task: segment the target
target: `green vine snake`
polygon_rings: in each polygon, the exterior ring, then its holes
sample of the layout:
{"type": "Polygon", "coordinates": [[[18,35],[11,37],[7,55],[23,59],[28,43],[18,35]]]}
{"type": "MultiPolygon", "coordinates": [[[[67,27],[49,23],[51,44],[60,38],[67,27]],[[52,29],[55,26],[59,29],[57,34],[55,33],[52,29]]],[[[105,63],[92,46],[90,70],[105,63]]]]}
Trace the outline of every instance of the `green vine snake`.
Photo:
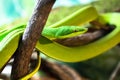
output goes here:
{"type": "MultiPolygon", "coordinates": [[[[120,17],[120,13],[110,13],[98,14],[95,8],[91,6],[87,6],[79,10],[62,20],[48,27],[46,27],[43,29],[42,36],[37,43],[36,48],[43,53],[51,57],[61,61],[70,62],[76,62],[92,58],[102,53],[118,44],[120,41],[119,34],[120,36],[120,23],[119,21],[120,17]],[[109,24],[113,24],[116,26],[114,30],[105,36],[101,38],[100,39],[86,45],[73,47],[69,47],[61,45],[51,40],[57,38],[61,39],[76,36],[82,34],[83,34],[88,30],[84,27],[79,27],[77,26],[82,26],[83,24],[88,23],[94,20],[95,20],[99,21],[102,25],[109,23],[109,24]],[[70,26],[72,27],[67,27],[70,26]]],[[[0,62],[1,60],[0,67],[0,71],[3,67],[8,61],[17,49],[19,40],[21,36],[24,31],[25,27],[26,24],[17,24],[17,25],[13,27],[5,26],[0,27],[0,62]]],[[[29,78],[33,75],[29,75],[29,74],[21,79],[25,79],[24,80],[29,78]]],[[[37,71],[40,64],[39,64],[37,68],[35,69],[34,73],[37,71]]],[[[40,58],[39,61],[40,62],[40,58]]]]}

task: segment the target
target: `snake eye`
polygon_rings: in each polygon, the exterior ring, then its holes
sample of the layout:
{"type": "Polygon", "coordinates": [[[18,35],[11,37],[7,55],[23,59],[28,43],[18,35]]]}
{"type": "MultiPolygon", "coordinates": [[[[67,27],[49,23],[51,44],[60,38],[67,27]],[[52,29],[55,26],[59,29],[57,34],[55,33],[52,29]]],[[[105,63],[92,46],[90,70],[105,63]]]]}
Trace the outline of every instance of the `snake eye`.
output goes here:
{"type": "Polygon", "coordinates": [[[80,30],[74,30],[74,32],[78,32],[80,30]]]}

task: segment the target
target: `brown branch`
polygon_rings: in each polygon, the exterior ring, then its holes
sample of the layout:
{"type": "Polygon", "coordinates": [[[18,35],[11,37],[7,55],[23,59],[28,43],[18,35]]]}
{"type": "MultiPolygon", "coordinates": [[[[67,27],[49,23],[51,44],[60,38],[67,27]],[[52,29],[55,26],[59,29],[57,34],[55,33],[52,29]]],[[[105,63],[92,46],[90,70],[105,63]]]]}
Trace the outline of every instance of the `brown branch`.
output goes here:
{"type": "Polygon", "coordinates": [[[100,23],[99,21],[95,20],[94,20],[89,23],[95,26],[94,27],[94,28],[107,30],[109,29],[109,27],[105,25],[100,23]]]}
{"type": "Polygon", "coordinates": [[[109,30],[105,30],[101,29],[100,30],[96,30],[92,32],[88,32],[84,34],[70,38],[62,39],[58,39],[54,40],[54,41],[63,45],[71,47],[84,45],[94,41],[104,36],[109,33],[109,30]]]}
{"type": "Polygon", "coordinates": [[[89,80],[87,79],[86,79],[81,76],[73,69],[65,65],[55,63],[47,61],[47,60],[42,59],[41,70],[48,74],[48,76],[50,76],[57,79],[58,80],[89,80]]]}
{"type": "Polygon", "coordinates": [[[111,32],[115,27],[115,25],[110,25],[108,24],[104,25],[100,23],[98,21],[94,21],[90,23],[94,26],[99,26],[97,27],[90,27],[88,31],[89,32],[84,33],[84,34],[69,38],[63,39],[55,39],[54,41],[61,44],[65,46],[67,46],[71,47],[84,45],[94,41],[100,38],[105,36],[106,35],[110,33],[108,32],[111,32]]]}
{"type": "Polygon", "coordinates": [[[36,0],[38,1],[34,10],[31,18],[28,23],[27,28],[26,28],[21,40],[18,48],[16,52],[15,53],[14,61],[12,69],[11,79],[13,80],[17,80],[22,77],[29,73],[29,65],[32,52],[36,44],[36,43],[40,37],[41,36],[41,32],[45,24],[48,17],[50,11],[55,1],[56,0],[36,0]]]}
{"type": "Polygon", "coordinates": [[[84,34],[70,38],[62,39],[57,39],[53,41],[57,41],[55,42],[59,43],[63,45],[71,47],[70,46],[72,47],[75,46],[79,46],[84,45],[96,40],[97,39],[105,35],[105,31],[103,30],[99,30],[92,32],[88,32],[84,34]]]}

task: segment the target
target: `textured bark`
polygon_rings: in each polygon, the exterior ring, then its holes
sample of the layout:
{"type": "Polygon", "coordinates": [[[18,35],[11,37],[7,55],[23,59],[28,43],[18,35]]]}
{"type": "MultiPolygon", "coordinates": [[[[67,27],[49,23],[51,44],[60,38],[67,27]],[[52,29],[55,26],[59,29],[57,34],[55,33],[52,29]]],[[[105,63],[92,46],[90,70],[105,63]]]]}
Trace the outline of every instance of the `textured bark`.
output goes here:
{"type": "Polygon", "coordinates": [[[29,66],[31,55],[36,44],[41,35],[41,32],[45,24],[48,17],[50,11],[55,1],[56,0],[37,0],[37,3],[32,15],[32,16],[29,21],[27,25],[27,28],[26,28],[21,40],[18,48],[15,53],[14,61],[12,69],[12,73],[11,78],[13,80],[17,80],[22,77],[29,73],[29,66]]]}
{"type": "Polygon", "coordinates": [[[113,26],[109,25],[109,28],[106,27],[106,29],[90,29],[90,31],[88,31],[88,32],[81,35],[69,38],[63,39],[55,39],[54,41],[61,44],[65,46],[73,47],[76,46],[80,46],[85,45],[99,39],[99,38],[103,37],[108,34],[109,34],[109,31],[110,33],[113,29],[113,26]]]}
{"type": "Polygon", "coordinates": [[[63,45],[68,46],[70,47],[71,45],[71,47],[76,46],[81,46],[87,44],[96,40],[100,38],[106,34],[107,33],[103,30],[97,30],[93,32],[88,32],[84,34],[70,38],[64,39],[57,39],[53,41],[57,41],[55,42],[59,43],[63,45]]]}

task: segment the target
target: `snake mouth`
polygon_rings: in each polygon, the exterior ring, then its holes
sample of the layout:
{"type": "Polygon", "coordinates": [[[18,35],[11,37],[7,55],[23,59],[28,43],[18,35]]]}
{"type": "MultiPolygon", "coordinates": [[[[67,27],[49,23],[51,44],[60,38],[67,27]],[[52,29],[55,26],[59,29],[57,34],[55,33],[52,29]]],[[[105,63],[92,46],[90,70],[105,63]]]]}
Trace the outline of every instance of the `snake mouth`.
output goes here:
{"type": "MultiPolygon", "coordinates": [[[[92,26],[96,26],[94,25],[90,25],[87,32],[85,33],[74,37],[62,39],[55,39],[54,41],[62,45],[70,47],[80,46],[85,45],[100,39],[102,38],[114,30],[116,26],[112,24],[107,23],[104,28],[102,27],[98,29],[99,28],[91,27],[92,26]]],[[[99,25],[98,23],[97,25],[99,25]]]]}

